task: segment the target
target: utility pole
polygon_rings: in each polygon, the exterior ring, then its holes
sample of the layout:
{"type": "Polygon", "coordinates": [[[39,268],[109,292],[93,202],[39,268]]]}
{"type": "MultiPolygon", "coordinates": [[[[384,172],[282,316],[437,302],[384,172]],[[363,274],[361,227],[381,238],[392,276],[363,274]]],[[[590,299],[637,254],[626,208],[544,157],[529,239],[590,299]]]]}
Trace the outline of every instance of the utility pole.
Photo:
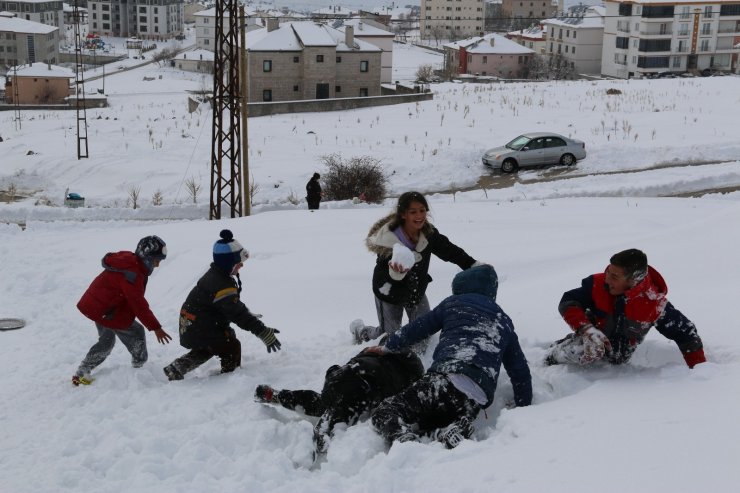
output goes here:
{"type": "Polygon", "coordinates": [[[251,200],[248,159],[248,102],[249,98],[248,85],[249,67],[247,61],[247,49],[246,40],[247,20],[244,5],[240,3],[239,12],[239,16],[242,21],[240,24],[241,28],[240,33],[241,48],[239,52],[240,56],[240,79],[241,83],[240,87],[242,96],[241,103],[242,133],[242,169],[244,213],[245,217],[251,215],[251,200]]]}
{"type": "Polygon", "coordinates": [[[241,181],[241,153],[239,75],[239,64],[237,34],[238,30],[238,0],[216,0],[216,25],[214,59],[213,116],[211,169],[210,219],[222,219],[222,206],[228,207],[231,218],[242,216],[241,181]]]}
{"type": "Polygon", "coordinates": [[[19,90],[17,74],[17,61],[13,68],[13,78],[12,82],[14,109],[14,119],[16,131],[22,129],[21,119],[21,115],[19,99],[19,90]]]}
{"type": "Polygon", "coordinates": [[[81,18],[78,6],[78,0],[74,0],[73,5],[73,18],[75,45],[75,79],[77,131],[77,154],[78,160],[82,158],[88,158],[88,144],[86,114],[86,102],[84,84],[84,69],[83,62],[80,23],[81,18]]]}

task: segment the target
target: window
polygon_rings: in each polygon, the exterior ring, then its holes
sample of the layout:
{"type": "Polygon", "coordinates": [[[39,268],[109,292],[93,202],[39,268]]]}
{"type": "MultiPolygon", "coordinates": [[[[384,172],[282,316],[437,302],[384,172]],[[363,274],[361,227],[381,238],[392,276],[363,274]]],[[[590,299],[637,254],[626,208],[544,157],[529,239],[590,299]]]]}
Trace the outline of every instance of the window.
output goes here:
{"type": "Polygon", "coordinates": [[[483,64],[487,64],[487,56],[483,56],[482,58],[482,62],[483,64]]]}
{"type": "Polygon", "coordinates": [[[264,90],[263,91],[263,101],[268,102],[272,101],[272,90],[268,89],[264,90]]]}
{"type": "Polygon", "coordinates": [[[323,63],[324,61],[324,55],[316,55],[316,62],[319,63],[323,63]]]}
{"type": "Polygon", "coordinates": [[[681,61],[680,57],[673,57],[673,68],[680,68],[681,65],[681,61]]]}
{"type": "Polygon", "coordinates": [[[711,33],[711,23],[704,23],[702,24],[701,35],[710,35],[711,33]]]}
{"type": "Polygon", "coordinates": [[[298,56],[294,56],[293,58],[293,62],[295,63],[299,63],[299,58],[298,56]]]}
{"type": "Polygon", "coordinates": [[[688,36],[689,32],[688,25],[688,23],[681,23],[679,26],[679,30],[678,35],[681,36],[688,36]]]}
{"type": "Polygon", "coordinates": [[[140,6],[139,9],[139,13],[146,13],[146,7],[142,6],[140,6]]]}
{"type": "Polygon", "coordinates": [[[704,9],[703,17],[706,18],[711,18],[712,16],[712,6],[705,6],[704,9]]]}
{"type": "Polygon", "coordinates": [[[572,47],[571,52],[573,54],[575,54],[576,50],[576,48],[574,47],[572,47]]]}
{"type": "Polygon", "coordinates": [[[146,23],[147,20],[146,16],[140,16],[139,18],[139,22],[142,23],[146,23]]]}
{"type": "Polygon", "coordinates": [[[701,40],[700,51],[708,51],[710,50],[709,45],[709,39],[703,39],[701,40]]]}
{"type": "Polygon", "coordinates": [[[367,97],[368,95],[368,88],[360,88],[359,91],[359,96],[362,97],[367,97]]]}
{"type": "Polygon", "coordinates": [[[335,93],[341,93],[341,86],[335,86],[335,93]]]}
{"type": "Polygon", "coordinates": [[[557,137],[548,137],[544,139],[545,141],[545,147],[547,148],[562,147],[566,146],[566,145],[565,141],[557,137]]]}
{"type": "Polygon", "coordinates": [[[293,87],[293,91],[295,92],[299,91],[299,87],[298,85],[294,85],[293,87]]]}
{"type": "Polygon", "coordinates": [[[363,72],[368,72],[369,67],[368,62],[369,61],[361,61],[360,64],[360,71],[363,72]]]}
{"type": "Polygon", "coordinates": [[[574,39],[578,36],[575,35],[577,35],[577,31],[575,29],[573,32],[573,37],[574,39]]]}
{"type": "Polygon", "coordinates": [[[628,45],[629,39],[628,37],[615,37],[616,43],[615,47],[619,49],[628,49],[628,45]]]}
{"type": "Polygon", "coordinates": [[[534,150],[541,149],[544,147],[544,140],[543,138],[539,138],[533,140],[528,143],[526,147],[530,150],[534,150]]]}
{"type": "Polygon", "coordinates": [[[569,48],[567,44],[565,47],[565,53],[568,53],[569,52],[569,48]]]}
{"type": "Polygon", "coordinates": [[[270,60],[263,60],[263,72],[271,72],[272,70],[272,61],[270,60]]]}
{"type": "Polygon", "coordinates": [[[336,59],[336,63],[340,63],[342,62],[342,58],[341,56],[337,56],[336,59]]]}

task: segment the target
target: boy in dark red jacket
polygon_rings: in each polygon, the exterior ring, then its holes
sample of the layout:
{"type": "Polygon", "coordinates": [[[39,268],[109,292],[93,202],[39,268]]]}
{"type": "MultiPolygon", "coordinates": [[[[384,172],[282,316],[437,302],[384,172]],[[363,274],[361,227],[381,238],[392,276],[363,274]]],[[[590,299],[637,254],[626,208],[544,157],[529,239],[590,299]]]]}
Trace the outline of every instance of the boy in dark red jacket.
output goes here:
{"type": "Polygon", "coordinates": [[[147,236],[139,241],[135,252],[123,251],[106,254],[102,260],[104,271],[95,278],[76,306],[81,313],[96,323],[99,339],[97,343],[91,347],[72,379],[73,385],[89,385],[93,380],[90,376],[91,371],[102,363],[112,351],[117,336],[132,355],[132,365],[136,368],[141,367],[148,358],[143,324],[149,330],[154,332],[159,343],[168,343],[171,339],[152,312],[144,296],[148,277],[166,256],[166,244],[157,236],[147,236]],[[142,323],[136,322],[137,317],[142,323]]]}
{"type": "Polygon", "coordinates": [[[565,293],[560,301],[559,310],[563,318],[574,332],[553,344],[549,350],[545,360],[548,365],[567,363],[586,365],[601,360],[614,364],[621,364],[628,361],[653,325],[664,336],[676,343],[687,365],[691,368],[698,364],[706,361],[702,341],[697,332],[695,325],[666,299],[667,286],[661,275],[648,264],[646,255],[638,249],[629,249],[613,255],[604,273],[592,275],[582,281],[581,287],[565,293]]]}

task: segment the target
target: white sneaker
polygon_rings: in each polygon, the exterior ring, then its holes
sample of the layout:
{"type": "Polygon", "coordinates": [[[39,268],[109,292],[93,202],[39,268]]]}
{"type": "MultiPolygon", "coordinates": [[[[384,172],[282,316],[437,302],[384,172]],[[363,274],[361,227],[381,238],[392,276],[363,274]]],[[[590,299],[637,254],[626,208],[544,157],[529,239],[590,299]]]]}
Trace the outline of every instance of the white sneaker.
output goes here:
{"type": "Polygon", "coordinates": [[[370,340],[367,332],[366,327],[362,319],[355,319],[350,323],[349,328],[353,338],[355,344],[361,344],[370,340]]]}

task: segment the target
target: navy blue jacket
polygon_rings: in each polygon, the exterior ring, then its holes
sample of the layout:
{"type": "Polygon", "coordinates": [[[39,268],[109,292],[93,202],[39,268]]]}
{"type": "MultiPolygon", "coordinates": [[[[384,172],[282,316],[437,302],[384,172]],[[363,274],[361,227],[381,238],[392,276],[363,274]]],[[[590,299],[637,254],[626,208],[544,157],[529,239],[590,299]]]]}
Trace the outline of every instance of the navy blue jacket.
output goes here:
{"type": "Polygon", "coordinates": [[[448,297],[430,312],[403,327],[388,338],[385,348],[392,350],[407,347],[440,331],[440,339],[433,356],[433,362],[428,371],[443,374],[456,373],[466,375],[479,385],[486,395],[487,401],[484,407],[488,407],[493,400],[502,363],[512,382],[517,406],[528,406],[532,400],[532,390],[530,370],[514,329],[513,323],[491,296],[475,293],[466,293],[448,297]]]}

